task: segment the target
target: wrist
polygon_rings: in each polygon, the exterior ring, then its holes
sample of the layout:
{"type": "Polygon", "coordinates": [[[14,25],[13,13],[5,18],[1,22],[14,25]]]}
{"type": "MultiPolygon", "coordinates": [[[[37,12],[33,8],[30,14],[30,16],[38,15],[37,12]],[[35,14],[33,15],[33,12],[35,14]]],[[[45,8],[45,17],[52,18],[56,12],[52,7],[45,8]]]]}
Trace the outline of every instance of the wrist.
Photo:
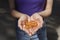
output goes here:
{"type": "Polygon", "coordinates": [[[42,17],[44,17],[41,13],[37,13],[42,17]]]}
{"type": "Polygon", "coordinates": [[[34,13],[37,14],[42,17],[44,17],[40,14],[42,13],[34,13]]]}
{"type": "Polygon", "coordinates": [[[45,18],[49,16],[50,16],[51,12],[51,10],[45,10],[41,12],[38,12],[38,14],[45,18]]]}
{"type": "Polygon", "coordinates": [[[14,11],[13,9],[11,14],[13,17],[18,19],[19,18],[24,14],[22,13],[21,13],[15,10],[14,11]]]}

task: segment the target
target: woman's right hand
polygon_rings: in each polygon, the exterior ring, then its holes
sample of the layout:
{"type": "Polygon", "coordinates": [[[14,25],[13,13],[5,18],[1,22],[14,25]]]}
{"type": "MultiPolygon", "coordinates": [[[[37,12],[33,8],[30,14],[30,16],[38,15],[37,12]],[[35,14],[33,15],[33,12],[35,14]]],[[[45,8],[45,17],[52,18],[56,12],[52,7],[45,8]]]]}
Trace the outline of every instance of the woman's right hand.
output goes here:
{"type": "Polygon", "coordinates": [[[25,31],[26,33],[28,33],[29,35],[31,34],[29,34],[29,30],[25,29],[25,27],[24,28],[22,24],[24,24],[24,21],[26,21],[26,20],[30,20],[30,17],[27,15],[22,13],[15,10],[12,11],[12,15],[13,17],[18,18],[18,26],[21,30],[25,31]],[[22,24],[21,23],[22,23],[22,24]]]}
{"type": "Polygon", "coordinates": [[[22,31],[23,28],[22,27],[24,23],[24,21],[27,21],[28,19],[28,15],[23,14],[23,16],[22,14],[18,20],[18,26],[22,31]]]}
{"type": "Polygon", "coordinates": [[[23,16],[22,14],[18,20],[18,27],[22,30],[28,34],[31,34],[28,32],[30,31],[26,29],[24,23],[24,21],[29,21],[27,20],[31,18],[27,15],[25,14],[23,14],[23,16]]]}

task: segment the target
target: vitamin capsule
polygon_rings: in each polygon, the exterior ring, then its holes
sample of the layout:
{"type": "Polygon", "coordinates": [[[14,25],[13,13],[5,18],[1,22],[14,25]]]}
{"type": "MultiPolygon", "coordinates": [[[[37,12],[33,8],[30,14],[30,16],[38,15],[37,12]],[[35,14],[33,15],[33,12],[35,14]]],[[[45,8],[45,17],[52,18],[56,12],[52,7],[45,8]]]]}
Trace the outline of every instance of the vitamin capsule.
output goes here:
{"type": "Polygon", "coordinates": [[[26,20],[25,24],[25,28],[29,29],[33,27],[36,27],[38,25],[36,21],[32,21],[28,22],[26,20]]]}

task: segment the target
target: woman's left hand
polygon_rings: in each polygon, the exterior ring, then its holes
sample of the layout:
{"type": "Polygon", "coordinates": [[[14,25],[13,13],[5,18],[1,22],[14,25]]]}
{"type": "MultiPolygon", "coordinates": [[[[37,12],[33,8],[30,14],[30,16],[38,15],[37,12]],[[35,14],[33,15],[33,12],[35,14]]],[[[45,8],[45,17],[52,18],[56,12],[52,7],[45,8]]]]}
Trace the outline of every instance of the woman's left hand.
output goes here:
{"type": "Polygon", "coordinates": [[[37,13],[36,13],[31,16],[31,20],[34,20],[32,21],[36,20],[38,24],[38,26],[33,28],[32,31],[32,35],[36,33],[38,30],[39,29],[41,29],[43,25],[43,17],[41,16],[37,13]]]}

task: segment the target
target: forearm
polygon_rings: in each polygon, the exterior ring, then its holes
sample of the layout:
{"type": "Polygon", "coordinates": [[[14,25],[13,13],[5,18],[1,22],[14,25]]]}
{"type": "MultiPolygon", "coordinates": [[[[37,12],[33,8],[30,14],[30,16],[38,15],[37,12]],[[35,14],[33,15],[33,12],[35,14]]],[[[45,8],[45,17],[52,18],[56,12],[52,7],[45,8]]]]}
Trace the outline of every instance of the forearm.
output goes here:
{"type": "Polygon", "coordinates": [[[21,18],[19,17],[23,14],[19,12],[13,9],[15,9],[15,3],[14,5],[15,1],[16,0],[9,0],[9,6],[11,11],[11,15],[16,18],[21,18]]]}
{"type": "Polygon", "coordinates": [[[47,17],[51,15],[52,10],[50,9],[48,9],[41,12],[38,12],[38,14],[44,17],[47,17]]]}
{"type": "Polygon", "coordinates": [[[15,10],[12,10],[11,15],[16,18],[20,18],[23,14],[15,10]]]}
{"type": "Polygon", "coordinates": [[[45,10],[41,12],[37,12],[42,16],[45,17],[49,17],[47,16],[51,15],[52,10],[53,0],[47,0],[47,2],[45,10]]]}

